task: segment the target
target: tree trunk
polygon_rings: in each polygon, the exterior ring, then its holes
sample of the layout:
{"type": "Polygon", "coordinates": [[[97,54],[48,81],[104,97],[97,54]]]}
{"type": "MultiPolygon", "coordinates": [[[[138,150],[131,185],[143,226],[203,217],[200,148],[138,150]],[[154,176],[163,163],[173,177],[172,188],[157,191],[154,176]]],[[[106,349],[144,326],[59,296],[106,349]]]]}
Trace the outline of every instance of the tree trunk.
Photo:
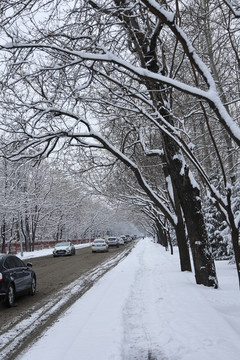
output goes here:
{"type": "Polygon", "coordinates": [[[187,166],[183,167],[184,162],[183,161],[182,156],[170,138],[163,134],[164,143],[170,174],[178,195],[185,219],[189,237],[195,271],[196,283],[216,288],[218,287],[218,283],[216,275],[215,265],[209,249],[208,237],[203,216],[200,197],[200,192],[196,184],[190,179],[189,170],[187,166]]]}
{"type": "MultiPolygon", "coordinates": [[[[173,183],[171,184],[173,191],[173,198],[172,200],[174,209],[178,220],[177,219],[177,224],[175,227],[175,232],[178,246],[179,252],[180,263],[181,271],[192,271],[189,251],[184,223],[183,219],[181,206],[179,200],[176,189],[173,183]]],[[[166,180],[169,176],[171,178],[167,164],[167,160],[165,156],[163,154],[162,157],[162,163],[167,165],[163,165],[163,170],[165,178],[166,180]]],[[[166,183],[168,183],[167,180],[166,183]]]]}
{"type": "Polygon", "coordinates": [[[178,220],[178,221],[177,225],[175,229],[176,233],[178,246],[179,252],[181,271],[192,271],[190,257],[189,250],[187,242],[185,228],[180,207],[178,206],[176,209],[176,213],[178,220]]]}
{"type": "MultiPolygon", "coordinates": [[[[231,229],[231,237],[233,246],[234,254],[236,265],[237,272],[238,276],[239,286],[240,288],[240,252],[239,233],[239,228],[236,227],[233,214],[231,210],[231,205],[229,206],[228,215],[231,229]]],[[[231,195],[229,193],[228,197],[229,205],[230,203],[231,204],[230,199],[231,195]]]]}
{"type": "Polygon", "coordinates": [[[160,223],[158,222],[160,221],[156,221],[157,232],[158,242],[167,249],[168,248],[168,244],[167,237],[164,230],[163,229],[160,223]]]}
{"type": "MultiPolygon", "coordinates": [[[[199,189],[192,179],[193,178],[189,173],[189,169],[185,164],[183,156],[175,142],[166,133],[162,132],[163,145],[167,163],[168,171],[175,189],[183,211],[189,237],[195,271],[196,283],[211,287],[218,288],[218,283],[216,273],[215,265],[210,252],[208,238],[203,215],[199,189]]],[[[161,116],[173,126],[175,125],[172,117],[170,111],[165,104],[170,104],[168,90],[161,86],[161,84],[148,81],[146,84],[153,102],[158,109],[161,116]]],[[[155,71],[159,71],[157,60],[156,47],[151,53],[151,61],[148,62],[148,67],[151,66],[150,70],[155,71]]],[[[163,68],[167,68],[165,64],[163,64],[163,68]]]]}
{"type": "Polygon", "coordinates": [[[235,227],[234,229],[233,227],[231,228],[232,232],[232,240],[234,252],[236,265],[238,276],[239,286],[240,288],[240,258],[239,241],[239,232],[237,228],[235,227]]]}
{"type": "Polygon", "coordinates": [[[25,214],[25,232],[24,237],[25,235],[25,241],[26,251],[29,252],[31,251],[31,246],[30,231],[29,222],[29,218],[27,214],[25,214]]]}
{"type": "Polygon", "coordinates": [[[4,216],[3,221],[1,228],[1,232],[2,244],[1,252],[3,253],[5,252],[6,236],[6,223],[5,218],[4,216]]]}

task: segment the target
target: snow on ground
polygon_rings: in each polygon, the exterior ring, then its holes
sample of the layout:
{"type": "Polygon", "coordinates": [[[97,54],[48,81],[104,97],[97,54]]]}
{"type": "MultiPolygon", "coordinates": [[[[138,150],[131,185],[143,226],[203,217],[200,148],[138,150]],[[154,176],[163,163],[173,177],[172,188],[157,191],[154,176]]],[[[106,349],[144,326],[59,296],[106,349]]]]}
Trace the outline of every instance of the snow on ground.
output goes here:
{"type": "MultiPolygon", "coordinates": [[[[45,248],[47,249],[37,250],[36,250],[32,252],[23,252],[23,255],[20,254],[22,253],[18,253],[17,256],[22,259],[22,260],[26,262],[25,260],[35,257],[39,257],[43,256],[52,255],[53,251],[53,248],[45,248]]],[[[74,245],[76,249],[77,249],[90,246],[92,244],[90,243],[83,243],[85,244],[80,244],[74,245]]]]}
{"type": "Polygon", "coordinates": [[[172,256],[159,245],[148,238],[139,241],[129,256],[123,260],[114,268],[107,273],[64,314],[26,353],[19,356],[17,360],[40,360],[44,359],[61,360],[179,360],[238,360],[240,355],[240,295],[235,267],[226,261],[216,262],[220,288],[217,290],[194,284],[194,274],[180,272],[177,252],[172,256]]]}

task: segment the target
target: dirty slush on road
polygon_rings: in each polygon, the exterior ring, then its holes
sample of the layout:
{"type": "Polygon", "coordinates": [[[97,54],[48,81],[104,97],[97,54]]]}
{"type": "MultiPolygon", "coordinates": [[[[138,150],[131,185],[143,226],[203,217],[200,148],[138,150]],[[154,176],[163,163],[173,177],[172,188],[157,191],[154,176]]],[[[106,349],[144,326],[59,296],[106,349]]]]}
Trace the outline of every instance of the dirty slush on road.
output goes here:
{"type": "Polygon", "coordinates": [[[9,309],[0,303],[0,355],[1,360],[10,360],[17,359],[18,356],[42,335],[47,328],[53,324],[63,312],[77,300],[101,277],[108,271],[119,263],[123,258],[127,256],[135,244],[129,244],[126,246],[112,249],[107,253],[92,254],[90,247],[88,247],[77,250],[75,256],[55,258],[51,256],[29,259],[28,262],[32,262],[35,271],[37,275],[37,291],[35,296],[27,296],[21,297],[16,300],[16,306],[9,309]]]}

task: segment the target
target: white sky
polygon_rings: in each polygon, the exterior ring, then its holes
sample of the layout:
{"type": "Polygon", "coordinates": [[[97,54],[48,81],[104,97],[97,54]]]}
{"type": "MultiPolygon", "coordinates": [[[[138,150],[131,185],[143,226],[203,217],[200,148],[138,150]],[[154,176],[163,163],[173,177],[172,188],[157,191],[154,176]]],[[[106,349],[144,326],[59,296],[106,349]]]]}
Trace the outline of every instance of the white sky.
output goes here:
{"type": "Polygon", "coordinates": [[[147,360],[149,352],[154,360],[239,360],[240,348],[240,296],[235,265],[229,265],[227,261],[216,262],[220,288],[216,290],[195,284],[193,273],[182,273],[179,268],[179,262],[177,252],[172,256],[149,238],[139,241],[131,254],[106,274],[65,313],[25,354],[19,356],[17,360],[40,360],[44,359],[59,360],[147,360]]]}

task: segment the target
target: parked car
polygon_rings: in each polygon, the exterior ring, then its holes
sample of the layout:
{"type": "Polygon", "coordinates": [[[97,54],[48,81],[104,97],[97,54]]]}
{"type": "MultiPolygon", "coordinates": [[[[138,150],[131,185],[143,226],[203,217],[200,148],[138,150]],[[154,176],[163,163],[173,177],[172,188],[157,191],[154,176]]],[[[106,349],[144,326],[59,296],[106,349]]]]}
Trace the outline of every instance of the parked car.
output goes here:
{"type": "Polygon", "coordinates": [[[36,291],[36,274],[32,268],[32,264],[30,263],[25,264],[21,259],[14,255],[10,254],[0,254],[0,299],[9,307],[14,306],[15,300],[16,297],[27,294],[31,295],[35,295],[36,291]]]}
{"type": "Polygon", "coordinates": [[[75,248],[73,244],[69,241],[64,241],[66,242],[61,242],[56,244],[53,250],[53,257],[61,256],[74,255],[75,255],[75,248]]]}
{"type": "Polygon", "coordinates": [[[119,245],[118,238],[116,237],[108,237],[107,242],[109,247],[110,246],[114,246],[119,247],[119,245]]]}
{"type": "Polygon", "coordinates": [[[109,251],[109,247],[108,244],[105,239],[104,239],[98,238],[100,239],[96,239],[92,242],[91,247],[93,253],[96,252],[105,252],[109,251]]]}

